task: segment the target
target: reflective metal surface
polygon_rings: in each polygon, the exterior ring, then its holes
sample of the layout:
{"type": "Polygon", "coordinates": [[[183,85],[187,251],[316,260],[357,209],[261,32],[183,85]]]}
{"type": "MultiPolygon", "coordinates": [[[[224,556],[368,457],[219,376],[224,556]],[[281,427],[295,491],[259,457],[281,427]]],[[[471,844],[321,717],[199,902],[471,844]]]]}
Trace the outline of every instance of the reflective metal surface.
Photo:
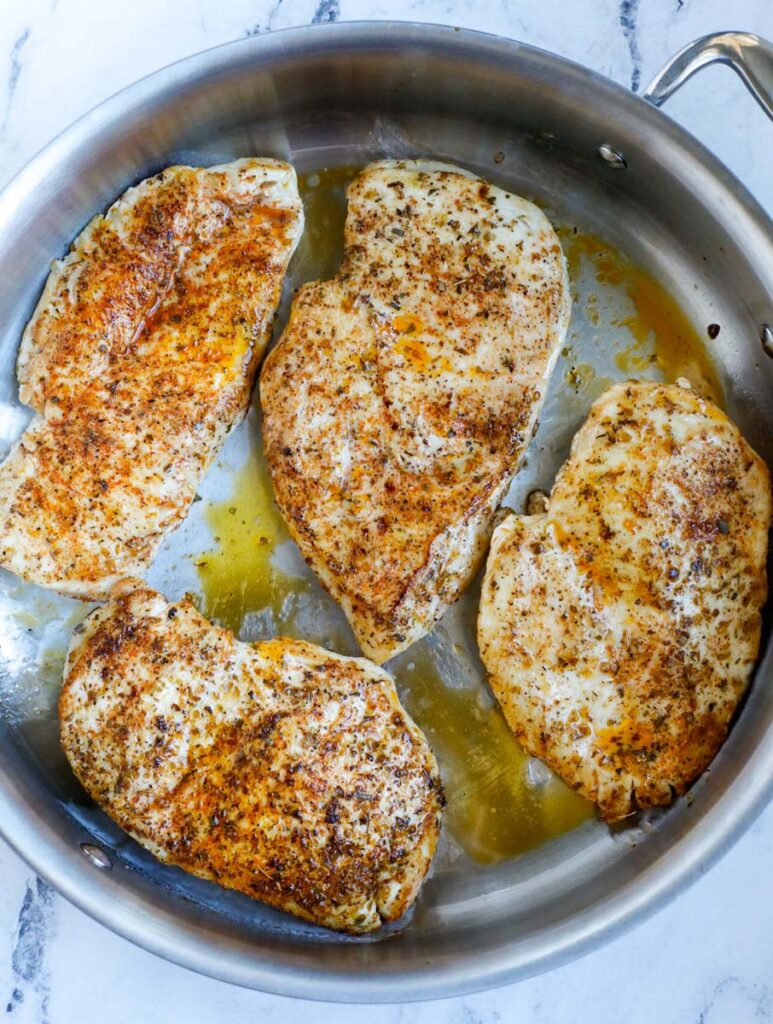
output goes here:
{"type": "Polygon", "coordinates": [[[705,36],[685,46],[658,74],[641,95],[657,106],[661,105],[694,74],[703,67],[713,63],[723,63],[733,68],[769,117],[773,118],[773,44],[751,33],[733,32],[722,32],[705,36]]]}
{"type": "MultiPolygon", "coordinates": [[[[773,365],[760,346],[760,324],[773,322],[773,248],[770,221],[743,188],[705,149],[651,105],[585,69],[519,44],[452,29],[395,24],[337,24],[253,38],[197,56],[145,79],[87,115],[45,149],[0,195],[0,439],[6,448],[27,420],[16,394],[14,363],[18,342],[53,257],[60,255],[84,223],[132,183],[172,161],[209,162],[250,153],[288,158],[302,171],[404,155],[432,155],[471,167],[498,183],[539,200],[557,220],[607,239],[665,283],[698,328],[721,325],[710,347],[729,411],[768,462],[773,461],[773,365]],[[625,157],[624,171],[598,158],[601,146],[625,157]]],[[[725,850],[770,798],[773,781],[773,667],[766,622],[766,650],[742,713],[711,769],[674,808],[613,831],[592,822],[528,854],[487,867],[447,855],[428,882],[412,917],[378,936],[354,939],[333,935],[159,865],[96,811],[74,784],[58,750],[54,704],[59,661],[41,659],[40,650],[62,650],[74,612],[48,595],[22,593],[10,577],[1,578],[4,609],[44,609],[24,627],[8,613],[0,619],[0,831],[33,868],[82,909],[134,942],[193,969],[243,985],[280,993],[326,999],[396,1001],[447,995],[495,985],[548,968],[611,937],[673,896],[725,850]],[[113,869],[101,870],[81,852],[84,842],[105,851],[113,869]]],[[[540,430],[511,499],[517,504],[536,488],[547,490],[591,398],[556,375],[540,430]]],[[[598,375],[621,373],[592,324],[576,321],[576,346],[598,375]]],[[[150,578],[171,595],[184,584],[179,555],[188,539],[184,526],[150,578]]]]}
{"type": "Polygon", "coordinates": [[[760,338],[762,346],[764,352],[769,358],[773,358],[773,329],[767,322],[760,325],[760,338]]]}

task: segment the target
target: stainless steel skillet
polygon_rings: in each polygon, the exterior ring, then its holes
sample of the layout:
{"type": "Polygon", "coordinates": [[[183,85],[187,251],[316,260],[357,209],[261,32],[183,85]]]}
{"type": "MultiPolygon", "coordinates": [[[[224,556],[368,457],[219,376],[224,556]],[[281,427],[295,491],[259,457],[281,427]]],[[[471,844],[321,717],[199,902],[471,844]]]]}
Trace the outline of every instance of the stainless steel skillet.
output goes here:
{"type": "MultiPolygon", "coordinates": [[[[730,411],[756,449],[773,464],[773,305],[773,237],[771,221],[733,177],[696,141],[654,108],[693,71],[713,59],[732,63],[770,114],[773,89],[773,51],[753,36],[729,33],[688,46],[655,81],[646,101],[573,63],[513,42],[448,28],[374,23],[321,26],[246,40],[191,58],[138,83],[97,108],[54,141],[7,188],[0,198],[0,441],[6,445],[19,433],[26,415],[18,406],[13,367],[18,341],[53,257],[59,255],[86,221],[130,184],[171,161],[212,161],[252,152],[288,158],[302,170],[365,162],[386,155],[433,155],[465,165],[545,204],[564,222],[574,222],[613,242],[668,285],[696,326],[721,325],[710,349],[730,411]]],[[[429,880],[413,919],[376,938],[354,940],[328,934],[156,864],[83,800],[62,766],[50,702],[19,693],[47,668],[31,659],[18,626],[18,605],[29,601],[29,633],[37,635],[33,597],[3,578],[0,625],[0,831],[31,866],[82,909],[134,942],[196,970],[255,988],[318,999],[395,1001],[447,995],[495,985],[550,967],[612,936],[674,895],[726,849],[766,803],[773,789],[773,656],[766,622],[764,653],[746,704],[722,752],[689,796],[665,814],[613,834],[601,825],[588,825],[522,857],[484,869],[463,860],[449,862],[429,880]]],[[[520,488],[549,485],[584,409],[564,397],[558,380],[520,488]]]]}

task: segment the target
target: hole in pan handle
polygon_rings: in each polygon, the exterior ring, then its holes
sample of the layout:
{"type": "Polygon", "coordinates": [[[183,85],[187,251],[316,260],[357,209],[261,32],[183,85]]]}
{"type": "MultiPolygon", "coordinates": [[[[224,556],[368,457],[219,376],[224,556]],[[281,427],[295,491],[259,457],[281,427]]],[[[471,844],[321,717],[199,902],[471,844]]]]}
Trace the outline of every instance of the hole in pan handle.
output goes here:
{"type": "Polygon", "coordinates": [[[704,36],[687,45],[674,56],[662,69],[643,92],[642,97],[659,107],[696,72],[707,65],[717,62],[727,64],[736,71],[768,116],[773,120],[773,44],[755,34],[736,31],[727,31],[704,36]]]}

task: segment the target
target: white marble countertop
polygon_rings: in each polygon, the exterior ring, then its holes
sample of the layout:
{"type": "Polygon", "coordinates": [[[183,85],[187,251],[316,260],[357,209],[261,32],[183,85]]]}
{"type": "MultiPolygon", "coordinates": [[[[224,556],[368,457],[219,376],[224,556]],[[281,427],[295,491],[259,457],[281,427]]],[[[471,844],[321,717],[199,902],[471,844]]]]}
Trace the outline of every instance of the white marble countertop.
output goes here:
{"type": "MultiPolygon", "coordinates": [[[[196,51],[243,36],[294,25],[359,18],[386,18],[451,23],[511,36],[582,62],[626,85],[641,88],[667,58],[687,41],[711,31],[737,27],[773,37],[773,6],[765,0],[645,0],[497,0],[476,4],[455,0],[134,0],[130,5],[113,0],[0,0],[0,183],[6,180],[54,134],[103,98],[145,74],[196,51]]],[[[592,1020],[596,1023],[735,1024],[773,1021],[773,900],[770,867],[773,857],[773,809],[768,809],[727,856],[676,902],[619,940],[561,969],[497,991],[429,1004],[374,1007],[366,1011],[372,1024],[425,1020],[434,1024],[519,1021],[543,1024],[592,1020]]],[[[0,1011],[11,1024],[118,1024],[130,1021],[238,1022],[259,1019],[291,1024],[335,1018],[345,1024],[362,1016],[361,1007],[302,1003],[246,991],[204,978],[159,960],[106,931],[57,896],[0,841],[0,1011]]],[[[668,105],[668,112],[717,153],[768,209],[773,209],[773,127],[728,69],[712,67],[683,89],[668,105]]]]}

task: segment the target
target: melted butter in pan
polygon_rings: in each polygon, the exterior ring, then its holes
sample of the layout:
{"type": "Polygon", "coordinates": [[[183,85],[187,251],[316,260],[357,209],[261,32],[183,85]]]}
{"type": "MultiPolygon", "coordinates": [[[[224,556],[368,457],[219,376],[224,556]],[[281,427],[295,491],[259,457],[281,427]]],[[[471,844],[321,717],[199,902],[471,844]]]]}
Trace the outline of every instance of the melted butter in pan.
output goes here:
{"type": "MultiPolygon", "coordinates": [[[[601,360],[611,354],[617,378],[660,379],[670,383],[681,377],[688,380],[696,392],[720,405],[724,405],[722,388],[703,341],[677,302],[653,276],[627,259],[619,250],[592,235],[561,228],[559,233],[567,260],[576,308],[574,313],[588,320],[602,346],[610,351],[598,353],[601,360]]],[[[578,376],[581,386],[594,371],[587,363],[570,367],[566,377],[576,389],[578,376]]],[[[611,381],[605,380],[603,390],[611,381]]]]}
{"type": "Polygon", "coordinates": [[[292,286],[311,280],[322,280],[334,276],[340,264],[343,252],[343,235],[346,216],[346,188],[358,173],[359,168],[352,166],[342,166],[299,175],[298,184],[305,211],[305,230],[289,272],[292,286]]]}
{"type": "Polygon", "coordinates": [[[461,848],[474,860],[487,865],[525,852],[570,830],[593,816],[593,805],[573,791],[544,766],[528,757],[515,739],[498,707],[489,704],[488,691],[481,679],[478,686],[449,687],[445,685],[428,645],[423,641],[405,653],[395,673],[402,702],[426,734],[440,767],[446,795],[445,826],[461,848]]]}
{"type": "Polygon", "coordinates": [[[273,494],[262,450],[253,446],[245,463],[235,475],[231,496],[224,501],[208,503],[204,511],[204,518],[213,535],[214,547],[200,555],[196,562],[203,598],[201,610],[209,618],[239,635],[248,614],[265,609],[278,610],[292,584],[292,577],[279,576],[272,567],[271,558],[277,544],[289,538],[284,522],[273,500],[273,494]]]}
{"type": "Polygon", "coordinates": [[[200,591],[199,609],[208,618],[229,629],[244,641],[271,639],[277,636],[291,636],[307,640],[343,654],[358,654],[359,650],[343,614],[305,564],[297,548],[291,540],[283,519],[274,501],[273,491],[259,429],[249,433],[249,450],[246,460],[234,475],[230,493],[221,501],[207,501],[202,515],[212,534],[212,544],[195,559],[200,591]]]}

